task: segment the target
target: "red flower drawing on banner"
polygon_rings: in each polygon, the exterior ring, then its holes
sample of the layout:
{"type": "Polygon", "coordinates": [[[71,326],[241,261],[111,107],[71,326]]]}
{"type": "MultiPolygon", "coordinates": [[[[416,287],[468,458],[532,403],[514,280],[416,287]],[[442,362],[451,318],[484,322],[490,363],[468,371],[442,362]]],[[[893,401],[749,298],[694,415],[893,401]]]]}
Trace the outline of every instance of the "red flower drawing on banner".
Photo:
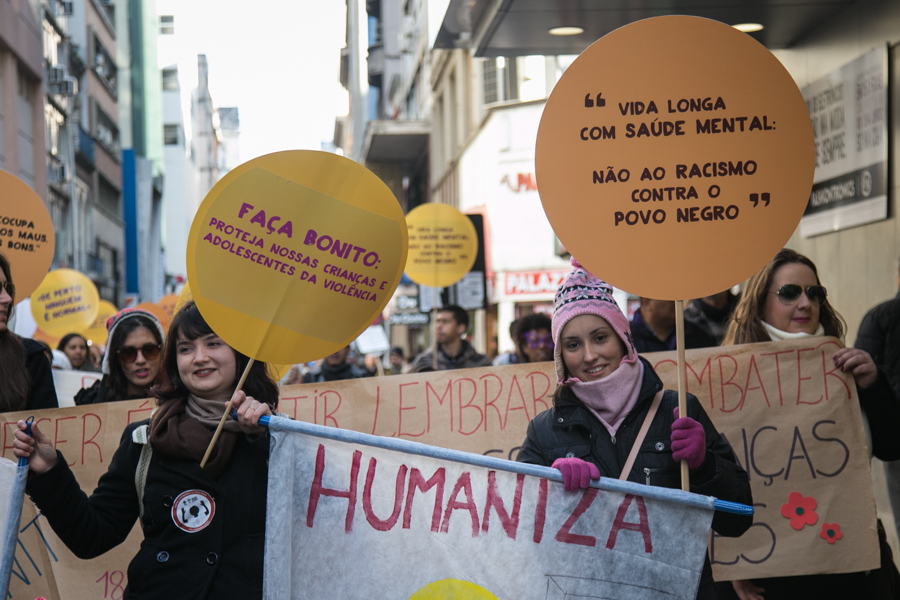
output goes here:
{"type": "Polygon", "coordinates": [[[805,497],[798,492],[790,492],[788,502],[782,505],[781,510],[781,514],[786,518],[790,519],[790,526],[794,529],[799,531],[806,525],[813,525],[818,521],[818,516],[815,511],[817,504],[816,500],[811,497],[805,497]]]}
{"type": "Polygon", "coordinates": [[[843,537],[838,523],[829,523],[825,522],[822,526],[822,529],[820,533],[820,537],[826,540],[830,544],[834,544],[835,542],[843,537]]]}

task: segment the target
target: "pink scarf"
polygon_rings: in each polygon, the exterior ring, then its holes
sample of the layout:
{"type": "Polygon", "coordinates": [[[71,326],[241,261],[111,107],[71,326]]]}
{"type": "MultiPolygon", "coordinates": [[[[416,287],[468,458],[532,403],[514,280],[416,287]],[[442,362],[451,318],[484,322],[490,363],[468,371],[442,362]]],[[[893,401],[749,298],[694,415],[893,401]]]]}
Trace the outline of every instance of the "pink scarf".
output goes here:
{"type": "Polygon", "coordinates": [[[618,368],[608,376],[596,381],[585,383],[573,378],[568,380],[575,395],[603,425],[609,432],[611,436],[615,436],[618,428],[637,403],[639,397],[643,376],[644,367],[641,360],[631,362],[621,362],[618,368]]]}

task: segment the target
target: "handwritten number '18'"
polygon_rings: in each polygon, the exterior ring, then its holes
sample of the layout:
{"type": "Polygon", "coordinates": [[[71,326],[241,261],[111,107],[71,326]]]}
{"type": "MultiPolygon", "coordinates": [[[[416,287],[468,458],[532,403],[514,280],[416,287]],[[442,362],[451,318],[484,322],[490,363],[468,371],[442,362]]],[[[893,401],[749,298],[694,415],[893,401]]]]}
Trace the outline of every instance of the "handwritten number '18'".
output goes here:
{"type": "Polygon", "coordinates": [[[119,571],[106,571],[95,583],[104,582],[104,593],[103,598],[109,598],[112,600],[121,600],[124,592],[125,576],[123,572],[119,571]]]}

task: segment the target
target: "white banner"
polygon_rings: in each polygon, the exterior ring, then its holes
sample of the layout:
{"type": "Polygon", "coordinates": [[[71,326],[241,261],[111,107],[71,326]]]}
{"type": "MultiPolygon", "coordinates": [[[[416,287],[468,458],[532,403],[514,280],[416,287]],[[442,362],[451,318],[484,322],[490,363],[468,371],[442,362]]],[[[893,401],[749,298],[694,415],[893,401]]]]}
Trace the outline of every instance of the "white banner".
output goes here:
{"type": "Polygon", "coordinates": [[[269,465],[264,595],[265,599],[376,598],[405,599],[448,598],[497,598],[538,599],[589,597],[632,599],[680,598],[690,600],[696,596],[712,517],[710,499],[683,492],[602,479],[614,488],[646,492],[642,495],[593,488],[577,493],[565,492],[560,484],[525,472],[559,476],[556,470],[291,421],[274,417],[270,422],[272,449],[269,465]],[[466,463],[436,457],[464,458],[466,463]],[[319,434],[351,441],[326,439],[319,434]],[[681,498],[686,504],[663,498],[681,498]],[[317,432],[315,437],[297,431],[317,432]],[[384,448],[403,448],[414,453],[384,448]]]}

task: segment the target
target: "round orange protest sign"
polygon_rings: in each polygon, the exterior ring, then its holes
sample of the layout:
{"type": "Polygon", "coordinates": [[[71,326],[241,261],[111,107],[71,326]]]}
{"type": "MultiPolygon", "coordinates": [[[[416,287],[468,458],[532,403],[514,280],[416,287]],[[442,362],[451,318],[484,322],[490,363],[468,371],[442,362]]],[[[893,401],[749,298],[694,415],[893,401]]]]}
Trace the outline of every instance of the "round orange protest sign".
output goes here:
{"type": "Polygon", "coordinates": [[[472,269],[478,250],[477,235],[471,220],[455,208],[441,203],[428,203],[419,206],[409,212],[406,218],[409,237],[409,253],[405,273],[418,284],[434,287],[445,287],[456,283],[472,269]]]}
{"type": "Polygon", "coordinates": [[[168,331],[168,327],[171,319],[164,309],[155,303],[149,302],[143,302],[136,305],[135,307],[146,311],[155,316],[160,322],[164,331],[168,331]]]}
{"type": "Polygon", "coordinates": [[[28,297],[41,283],[50,268],[54,253],[55,237],[51,218],[42,200],[30,186],[8,172],[0,170],[0,243],[0,251],[10,263],[12,279],[16,287],[16,296],[20,299],[28,297]]]}
{"type": "Polygon", "coordinates": [[[93,282],[80,272],[69,269],[58,269],[47,273],[38,287],[31,295],[31,312],[39,328],[48,334],[62,336],[74,332],[81,332],[89,328],[97,317],[100,301],[97,289],[93,282]]]}
{"type": "Polygon", "coordinates": [[[175,294],[168,294],[160,299],[157,304],[163,311],[166,314],[168,322],[170,322],[175,312],[175,308],[178,303],[179,295],[175,294]]]}
{"type": "Polygon", "coordinates": [[[256,158],[230,171],[206,196],[192,223],[187,252],[188,281],[197,306],[214,331],[231,346],[255,359],[280,364],[301,363],[331,354],[350,343],[380,314],[401,278],[407,255],[407,234],[402,209],[391,191],[378,177],[354,161],[329,153],[313,151],[287,151],[256,158]]]}
{"type": "Polygon", "coordinates": [[[106,327],[106,323],[109,318],[117,313],[118,309],[111,303],[105,300],[100,300],[99,302],[97,315],[92,324],[81,333],[93,344],[103,345],[107,343],[108,337],[108,331],[106,327]]]}
{"type": "Polygon", "coordinates": [[[537,182],[544,209],[561,242],[588,270],[617,287],[643,297],[671,300],[696,298],[720,292],[748,278],[767,263],[790,238],[804,212],[812,184],[815,156],[812,126],[804,100],[789,73],[769,51],[747,35],[723,23],[695,17],[673,16],[652,18],[627,25],[603,37],[583,52],[565,72],[547,101],[540,124],[535,154],[537,182]]]}

